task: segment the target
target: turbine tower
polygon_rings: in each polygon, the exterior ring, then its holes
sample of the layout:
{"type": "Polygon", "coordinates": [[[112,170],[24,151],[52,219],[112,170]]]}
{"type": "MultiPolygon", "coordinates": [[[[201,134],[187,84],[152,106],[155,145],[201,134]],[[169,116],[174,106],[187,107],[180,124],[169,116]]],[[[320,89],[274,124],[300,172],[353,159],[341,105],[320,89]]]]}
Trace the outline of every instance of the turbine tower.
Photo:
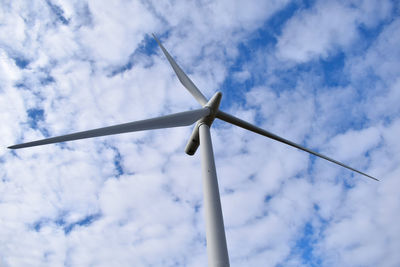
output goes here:
{"type": "Polygon", "coordinates": [[[256,126],[220,110],[219,107],[222,95],[219,91],[209,100],[205,97],[174,60],[154,34],[153,36],[163,52],[176,74],[182,84],[202,106],[202,108],[159,117],[80,132],[35,141],[11,146],[7,148],[16,149],[62,142],[88,138],[102,136],[131,132],[176,127],[187,126],[197,122],[184,151],[189,155],[194,155],[200,144],[201,148],[202,175],[204,202],[207,248],[208,266],[219,267],[224,267],[229,266],[229,259],[226,242],[225,232],[221,207],[219,191],[210,131],[213,121],[216,118],[288,145],[304,151],[358,173],[374,180],[378,181],[378,179],[326,156],[311,150],[256,126]]]}

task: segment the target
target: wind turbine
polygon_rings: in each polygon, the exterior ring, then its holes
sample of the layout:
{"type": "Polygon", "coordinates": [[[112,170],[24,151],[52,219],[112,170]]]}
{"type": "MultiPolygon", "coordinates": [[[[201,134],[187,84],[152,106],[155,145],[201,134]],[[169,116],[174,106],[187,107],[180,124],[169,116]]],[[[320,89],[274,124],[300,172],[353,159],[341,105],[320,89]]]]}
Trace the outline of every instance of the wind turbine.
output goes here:
{"type": "Polygon", "coordinates": [[[210,132],[210,128],[215,118],[219,119],[304,151],[334,163],[377,181],[378,179],[326,156],[299,145],[229,114],[219,110],[219,106],[222,96],[221,92],[215,93],[213,97],[209,100],[205,97],[174,60],[155,35],[153,36],[163,52],[176,74],[182,84],[202,106],[202,108],[149,119],[143,120],[85,131],[40,140],[11,146],[7,148],[16,149],[62,142],[88,138],[131,132],[174,127],[187,126],[197,122],[184,151],[189,155],[194,155],[199,146],[201,146],[202,174],[204,201],[208,262],[208,266],[229,266],[229,261],[219,193],[218,184],[210,132]]]}

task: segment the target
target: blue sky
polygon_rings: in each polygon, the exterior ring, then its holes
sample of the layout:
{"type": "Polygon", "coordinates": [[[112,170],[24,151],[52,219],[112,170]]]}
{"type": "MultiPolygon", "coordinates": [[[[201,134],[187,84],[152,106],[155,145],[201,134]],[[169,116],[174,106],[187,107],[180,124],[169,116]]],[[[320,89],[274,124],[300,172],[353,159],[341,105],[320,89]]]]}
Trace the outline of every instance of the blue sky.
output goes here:
{"type": "Polygon", "coordinates": [[[198,108],[198,104],[179,82],[151,35],[155,34],[208,99],[217,91],[223,92],[221,109],[279,135],[327,155],[379,178],[379,183],[292,148],[219,121],[214,122],[212,133],[231,266],[400,266],[400,232],[400,199],[398,194],[400,171],[400,48],[400,9],[398,1],[383,0],[315,1],[111,1],[20,1],[2,2],[0,10],[0,117],[2,121],[0,159],[0,266],[205,266],[207,262],[199,152],[190,158],[183,151],[193,127],[187,127],[117,135],[13,151],[6,149],[8,145],[198,108]]]}

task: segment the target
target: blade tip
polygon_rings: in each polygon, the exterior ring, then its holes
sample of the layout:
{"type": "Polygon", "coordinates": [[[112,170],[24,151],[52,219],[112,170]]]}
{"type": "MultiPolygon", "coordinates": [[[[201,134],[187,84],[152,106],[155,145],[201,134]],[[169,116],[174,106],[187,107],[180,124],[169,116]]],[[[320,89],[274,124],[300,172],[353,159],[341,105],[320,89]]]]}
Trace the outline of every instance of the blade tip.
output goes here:
{"type": "Polygon", "coordinates": [[[154,34],[156,33],[152,33],[153,38],[155,39],[158,44],[160,44],[160,42],[156,35],[154,34]]]}
{"type": "Polygon", "coordinates": [[[6,147],[9,149],[18,149],[23,148],[29,146],[25,143],[21,144],[18,144],[6,147]]]}
{"type": "Polygon", "coordinates": [[[17,144],[19,145],[13,145],[6,148],[11,149],[13,150],[22,148],[27,147],[22,144],[17,144]]]}
{"type": "Polygon", "coordinates": [[[380,180],[374,177],[363,173],[363,175],[364,175],[369,178],[379,182],[380,180]]]}

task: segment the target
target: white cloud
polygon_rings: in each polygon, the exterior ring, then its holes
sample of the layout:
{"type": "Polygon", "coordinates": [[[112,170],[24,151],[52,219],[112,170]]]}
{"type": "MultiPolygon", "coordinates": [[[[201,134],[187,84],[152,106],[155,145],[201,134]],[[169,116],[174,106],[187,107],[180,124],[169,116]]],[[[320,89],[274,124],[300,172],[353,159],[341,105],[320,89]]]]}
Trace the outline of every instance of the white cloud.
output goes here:
{"type": "Polygon", "coordinates": [[[282,35],[278,37],[277,53],[280,58],[286,60],[291,60],[302,63],[319,57],[326,58],[336,51],[337,49],[342,50],[355,49],[350,45],[355,44],[359,37],[358,27],[364,25],[369,28],[375,27],[381,20],[385,19],[390,15],[391,7],[391,1],[318,1],[316,5],[310,9],[303,10],[299,12],[288,21],[283,29],[282,35]]]}
{"type": "Polygon", "coordinates": [[[359,131],[349,131],[343,134],[340,134],[334,137],[330,142],[330,146],[335,148],[336,153],[334,153],[336,158],[341,158],[346,161],[349,161],[353,158],[363,155],[368,151],[377,147],[381,141],[378,128],[369,128],[359,131]]]}
{"type": "Polygon", "coordinates": [[[150,14],[143,4],[138,1],[133,1],[129,3],[122,1],[116,1],[111,4],[106,5],[102,2],[94,1],[87,4],[94,24],[87,27],[80,28],[78,33],[80,41],[83,45],[86,53],[96,60],[99,65],[107,64],[118,65],[124,62],[130,54],[134,52],[135,48],[138,46],[144,35],[154,31],[156,20],[150,14]]]}

